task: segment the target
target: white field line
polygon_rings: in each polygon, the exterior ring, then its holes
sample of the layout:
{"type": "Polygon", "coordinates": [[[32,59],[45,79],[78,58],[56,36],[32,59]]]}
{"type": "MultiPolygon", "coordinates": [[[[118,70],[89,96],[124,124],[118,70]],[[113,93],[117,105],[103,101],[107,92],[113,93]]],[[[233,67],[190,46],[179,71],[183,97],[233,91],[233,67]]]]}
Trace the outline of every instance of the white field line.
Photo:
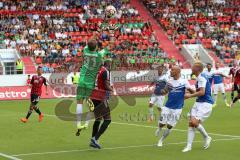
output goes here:
{"type": "MultiPolygon", "coordinates": [[[[150,128],[154,128],[157,129],[157,127],[152,126],[142,125],[130,123],[125,123],[117,122],[113,122],[111,123],[122,125],[126,125],[140,127],[150,128]]],[[[207,134],[218,136],[228,137],[233,138],[240,138],[240,136],[236,135],[230,135],[215,133],[209,133],[207,134]]],[[[175,128],[171,129],[176,131],[183,132],[187,132],[187,130],[177,129],[173,129],[175,128]]],[[[196,133],[198,133],[197,131],[196,133]]]]}
{"type": "MultiPolygon", "coordinates": [[[[149,128],[153,128],[157,129],[157,127],[153,126],[143,125],[131,123],[114,122],[113,122],[110,123],[121,125],[125,125],[132,126],[140,127],[149,128]]],[[[208,134],[216,136],[228,137],[233,138],[240,138],[240,134],[239,136],[237,135],[230,135],[215,133],[208,133],[208,134]]],[[[180,132],[187,132],[187,130],[177,129],[173,128],[172,130],[180,132]]],[[[45,114],[43,115],[51,117],[55,117],[58,118],[56,117],[58,116],[49,114],[45,114]]],[[[64,116],[62,117],[66,117],[68,116],[64,116]]],[[[198,133],[197,131],[196,133],[198,133]]]]}
{"type": "MultiPolygon", "coordinates": [[[[125,125],[134,126],[138,127],[151,128],[157,129],[157,127],[153,126],[143,125],[131,123],[114,122],[113,122],[110,122],[114,124],[125,125]]],[[[229,135],[217,133],[210,133],[212,132],[208,133],[208,134],[212,135],[225,137],[236,138],[240,138],[240,135],[229,135]]],[[[187,132],[187,130],[179,129],[177,129],[173,128],[172,130],[180,132],[187,132]]],[[[43,115],[49,117],[53,117],[57,118],[57,116],[55,115],[49,114],[45,114],[43,115]]],[[[1,115],[0,117],[7,116],[8,116],[8,117],[12,115],[1,115]]],[[[67,116],[63,116],[61,117],[70,118],[67,116]]],[[[195,132],[198,133],[200,132],[195,132]]]]}
{"type": "Polygon", "coordinates": [[[3,153],[0,153],[0,157],[2,157],[12,160],[22,160],[13,156],[8,155],[3,153]]]}
{"type": "MultiPolygon", "coordinates": [[[[25,153],[12,155],[12,156],[17,157],[26,156],[41,155],[56,154],[65,153],[80,152],[84,152],[96,150],[96,151],[100,151],[100,150],[85,148],[87,149],[73,150],[64,150],[60,151],[44,152],[27,153],[25,153]]],[[[127,146],[111,147],[100,149],[103,150],[113,150],[122,149],[137,148],[150,147],[154,147],[157,145],[155,144],[148,144],[144,145],[135,145],[127,146]]],[[[224,141],[239,140],[240,138],[229,138],[225,139],[217,139],[213,140],[214,142],[219,141],[224,141]]],[[[164,145],[177,145],[186,144],[186,142],[178,142],[174,143],[167,143],[164,145]]],[[[194,141],[194,143],[201,143],[204,141],[194,141]]]]}

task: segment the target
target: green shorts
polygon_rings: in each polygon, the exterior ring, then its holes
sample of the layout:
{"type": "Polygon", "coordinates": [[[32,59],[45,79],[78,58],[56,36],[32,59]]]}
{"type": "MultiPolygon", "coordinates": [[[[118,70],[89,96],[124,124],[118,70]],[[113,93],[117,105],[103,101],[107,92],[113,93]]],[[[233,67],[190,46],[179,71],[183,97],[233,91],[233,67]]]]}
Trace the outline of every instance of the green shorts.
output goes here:
{"type": "Polygon", "coordinates": [[[92,83],[81,81],[80,80],[77,88],[77,94],[76,96],[77,100],[89,98],[91,96],[92,92],[93,91],[95,87],[95,83],[92,83]]]}

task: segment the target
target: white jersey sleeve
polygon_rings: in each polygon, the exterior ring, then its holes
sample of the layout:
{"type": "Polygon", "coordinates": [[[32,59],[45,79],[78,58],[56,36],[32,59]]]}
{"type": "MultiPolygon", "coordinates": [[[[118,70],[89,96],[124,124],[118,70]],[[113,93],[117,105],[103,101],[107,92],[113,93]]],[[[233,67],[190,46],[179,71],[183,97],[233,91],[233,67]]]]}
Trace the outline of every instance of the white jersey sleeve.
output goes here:
{"type": "Polygon", "coordinates": [[[198,88],[206,88],[206,86],[207,80],[203,77],[200,76],[197,80],[198,82],[198,88]]]}
{"type": "Polygon", "coordinates": [[[191,87],[191,86],[188,80],[185,80],[185,85],[186,89],[192,88],[191,87]]]}

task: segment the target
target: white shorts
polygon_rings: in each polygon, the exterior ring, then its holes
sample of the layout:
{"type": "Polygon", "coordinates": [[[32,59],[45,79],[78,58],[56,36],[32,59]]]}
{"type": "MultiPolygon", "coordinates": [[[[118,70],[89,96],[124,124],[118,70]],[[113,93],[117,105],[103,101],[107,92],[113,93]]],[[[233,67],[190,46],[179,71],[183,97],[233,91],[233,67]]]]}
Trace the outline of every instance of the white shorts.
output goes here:
{"type": "Polygon", "coordinates": [[[206,120],[211,114],[212,110],[212,104],[204,102],[195,102],[195,103],[190,112],[190,116],[193,117],[194,117],[202,122],[206,120]]]}
{"type": "Polygon", "coordinates": [[[225,93],[225,91],[224,84],[222,83],[218,84],[214,84],[214,94],[218,94],[218,93],[220,89],[221,93],[225,93]]]}
{"type": "Polygon", "coordinates": [[[164,101],[165,97],[166,96],[160,96],[153,94],[150,99],[149,103],[155,105],[156,104],[158,108],[162,108],[163,106],[164,101]]]}
{"type": "Polygon", "coordinates": [[[161,115],[159,119],[159,123],[163,124],[167,124],[173,127],[175,126],[180,118],[182,110],[183,109],[172,109],[165,107],[163,107],[162,110],[161,115]]]}

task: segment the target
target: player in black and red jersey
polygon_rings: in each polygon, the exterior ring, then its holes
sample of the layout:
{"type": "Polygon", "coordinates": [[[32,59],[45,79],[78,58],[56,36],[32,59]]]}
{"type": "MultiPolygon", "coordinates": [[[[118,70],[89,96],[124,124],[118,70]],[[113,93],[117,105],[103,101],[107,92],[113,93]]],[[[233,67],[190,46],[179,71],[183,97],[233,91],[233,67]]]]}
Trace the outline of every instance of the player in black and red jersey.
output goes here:
{"type": "Polygon", "coordinates": [[[239,64],[238,64],[235,69],[233,73],[233,77],[234,87],[234,91],[235,89],[238,93],[239,94],[235,97],[233,99],[230,105],[231,108],[234,104],[236,102],[240,99],[240,68],[239,64]]]}
{"type": "Polygon", "coordinates": [[[232,102],[234,98],[234,91],[237,91],[237,86],[234,81],[235,72],[238,66],[236,62],[235,61],[232,68],[230,68],[229,75],[230,76],[232,77],[232,81],[233,85],[231,95],[232,102]]]}
{"type": "Polygon", "coordinates": [[[111,64],[111,59],[106,59],[103,66],[100,69],[97,76],[97,88],[93,90],[91,97],[91,99],[95,107],[94,108],[94,112],[95,120],[93,126],[92,136],[90,144],[91,147],[100,149],[101,147],[98,143],[98,141],[100,137],[106,130],[111,122],[111,118],[109,105],[108,104],[109,92],[113,91],[113,90],[110,84],[110,72],[109,72],[111,64]],[[102,119],[103,119],[103,122],[100,127],[100,124],[102,119]]]}
{"type": "Polygon", "coordinates": [[[21,121],[25,123],[29,120],[28,119],[32,113],[33,109],[34,110],[39,114],[39,122],[41,122],[43,118],[43,115],[40,110],[37,106],[37,104],[39,101],[40,97],[42,93],[42,88],[43,84],[45,85],[46,89],[46,94],[48,94],[47,88],[46,77],[45,79],[42,75],[42,67],[38,67],[37,70],[37,75],[34,75],[31,80],[30,84],[31,88],[31,94],[30,98],[31,102],[29,110],[25,118],[22,118],[21,121]]]}

